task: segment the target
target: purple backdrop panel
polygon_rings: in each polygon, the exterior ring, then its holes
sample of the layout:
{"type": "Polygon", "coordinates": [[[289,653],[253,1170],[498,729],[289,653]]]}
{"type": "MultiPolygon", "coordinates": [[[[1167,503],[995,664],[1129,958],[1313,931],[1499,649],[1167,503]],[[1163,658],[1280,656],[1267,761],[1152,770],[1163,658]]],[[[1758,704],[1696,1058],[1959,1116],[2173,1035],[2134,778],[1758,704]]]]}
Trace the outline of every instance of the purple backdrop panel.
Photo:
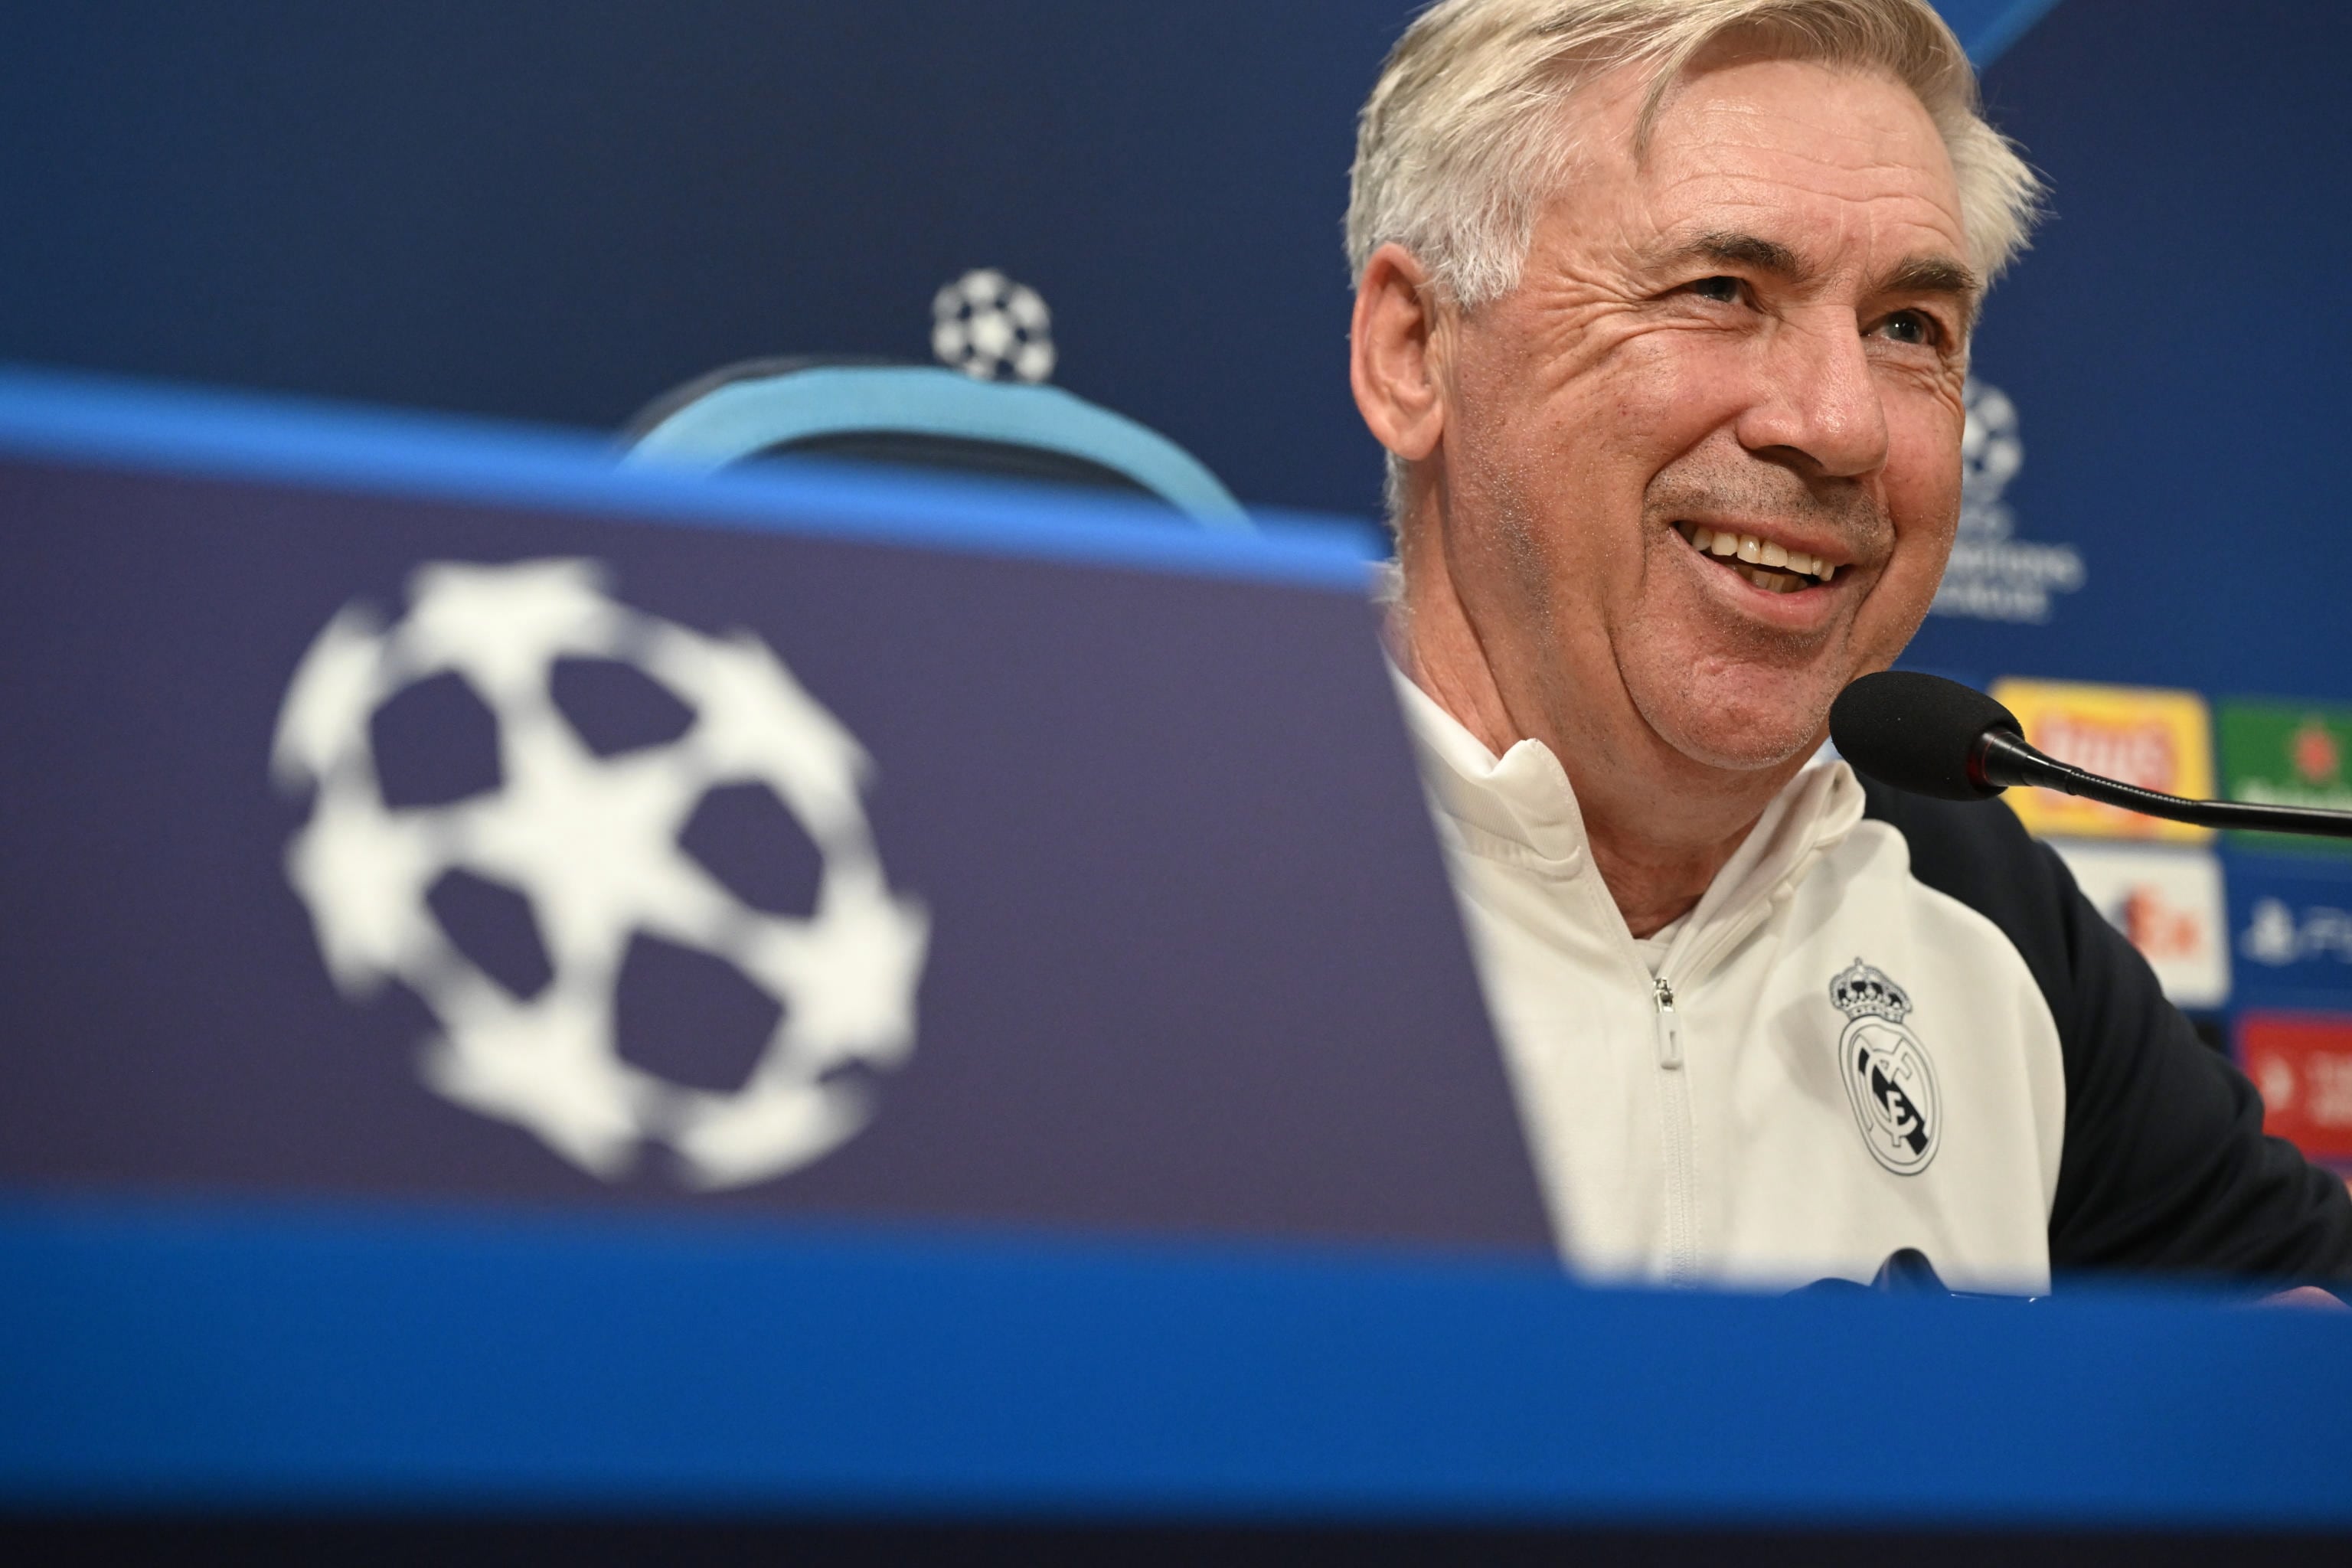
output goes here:
{"type": "Polygon", "coordinates": [[[15,539],[0,596],[7,748],[0,755],[0,874],[12,918],[0,959],[0,1180],[16,1185],[390,1194],[1542,1248],[1548,1230],[1362,601],[1326,587],[564,512],[558,508],[15,458],[0,463],[0,506],[15,539]]]}

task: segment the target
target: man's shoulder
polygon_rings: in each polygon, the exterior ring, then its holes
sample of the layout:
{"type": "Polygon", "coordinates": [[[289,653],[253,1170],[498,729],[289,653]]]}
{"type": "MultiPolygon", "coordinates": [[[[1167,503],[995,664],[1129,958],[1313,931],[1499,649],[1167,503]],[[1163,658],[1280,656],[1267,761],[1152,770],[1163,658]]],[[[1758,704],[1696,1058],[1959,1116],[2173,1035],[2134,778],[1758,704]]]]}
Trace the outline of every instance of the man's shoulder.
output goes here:
{"type": "Polygon", "coordinates": [[[1864,798],[1864,817],[1893,826],[1910,846],[1913,872],[1919,879],[1956,897],[1976,895],[1964,900],[1994,900],[2020,876],[2040,880],[2046,852],[2025,830],[2014,813],[1998,801],[1959,802],[1938,800],[1891,788],[1866,778],[1860,778],[1864,798]]]}
{"type": "Polygon", "coordinates": [[[2030,837],[2013,814],[1997,803],[1962,804],[1928,800],[1865,783],[1865,816],[1891,826],[1907,844],[1913,879],[1977,910],[2001,931],[2034,974],[2059,1033],[2067,1086],[2063,1148],[2050,1217],[2051,1262],[2057,1270],[2122,1268],[2284,1280],[2336,1279],[2352,1272],[2352,1210],[2339,1180],[2305,1163],[2290,1145],[2263,1134],[2263,1102],[2224,1056],[2203,1046],[2130,942],[2082,894],[2055,852],[2030,837]]]}
{"type": "Polygon", "coordinates": [[[2029,836],[2013,812],[1998,802],[1964,803],[1942,801],[1897,791],[1864,778],[1864,818],[1892,827],[1906,843],[1911,878],[1978,912],[2002,932],[2022,958],[2055,1012],[2068,988],[2073,921],[2076,917],[2072,881],[2055,854],[2029,836]]]}

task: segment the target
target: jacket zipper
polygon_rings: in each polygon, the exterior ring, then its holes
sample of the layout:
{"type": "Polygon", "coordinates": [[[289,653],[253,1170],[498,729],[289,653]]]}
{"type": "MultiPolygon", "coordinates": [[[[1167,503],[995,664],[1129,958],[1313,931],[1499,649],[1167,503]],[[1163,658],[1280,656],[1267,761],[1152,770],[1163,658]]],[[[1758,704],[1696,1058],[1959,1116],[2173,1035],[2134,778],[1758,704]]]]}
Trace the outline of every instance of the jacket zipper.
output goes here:
{"type": "Polygon", "coordinates": [[[1694,1131],[1681,1028],[1672,985],[1662,976],[1653,978],[1664,1120],[1668,1251],[1666,1279],[1672,1284],[1688,1284],[1696,1275],[1694,1131]]]}
{"type": "MultiPolygon", "coordinates": [[[[1656,1023],[1667,1191],[1667,1283],[1691,1284],[1698,1275],[1696,1158],[1696,1135],[1683,1035],[1673,983],[1662,973],[1652,978],[1656,1023]]],[[[1716,933],[1705,947],[1690,952],[1679,976],[1686,987],[1711,970],[1717,959],[1735,947],[1787,901],[1795,876],[1811,864],[1809,856],[1771,892],[1716,933]]]]}

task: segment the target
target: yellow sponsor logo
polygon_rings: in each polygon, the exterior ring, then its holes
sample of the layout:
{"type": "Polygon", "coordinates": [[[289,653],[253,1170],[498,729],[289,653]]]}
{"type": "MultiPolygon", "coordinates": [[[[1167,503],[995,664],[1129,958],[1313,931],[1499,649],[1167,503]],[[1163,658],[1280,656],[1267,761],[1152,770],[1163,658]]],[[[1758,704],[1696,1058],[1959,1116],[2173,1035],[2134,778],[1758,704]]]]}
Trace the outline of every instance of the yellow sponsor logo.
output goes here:
{"type": "MultiPolygon", "coordinates": [[[[2162,793],[2200,799],[2212,796],[2214,777],[2208,705],[2200,694],[2186,691],[2014,679],[1997,681],[1990,694],[2017,715],[2029,742],[2051,756],[2103,776],[2162,793]]],[[[2030,831],[2037,835],[2200,841],[2212,837],[2211,829],[2158,820],[2100,803],[2039,789],[2012,789],[2004,796],[2030,831]]]]}

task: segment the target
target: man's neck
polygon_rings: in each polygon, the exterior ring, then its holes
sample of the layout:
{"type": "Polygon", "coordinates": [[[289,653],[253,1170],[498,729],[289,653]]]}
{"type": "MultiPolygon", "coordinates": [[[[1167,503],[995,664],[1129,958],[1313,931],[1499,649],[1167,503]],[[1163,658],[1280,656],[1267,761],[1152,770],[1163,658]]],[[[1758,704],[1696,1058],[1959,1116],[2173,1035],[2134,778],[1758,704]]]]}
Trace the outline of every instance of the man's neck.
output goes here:
{"type": "Polygon", "coordinates": [[[1593,862],[1633,935],[1646,938],[1692,910],[1804,759],[1754,773],[1709,768],[1673,751],[1643,728],[1638,741],[1623,745],[1580,732],[1593,727],[1532,700],[1514,703],[1496,676],[1475,629],[1440,574],[1436,590],[1410,574],[1386,628],[1391,655],[1410,679],[1498,758],[1524,738],[1542,741],[1560,762],[1574,791],[1593,862]]]}

